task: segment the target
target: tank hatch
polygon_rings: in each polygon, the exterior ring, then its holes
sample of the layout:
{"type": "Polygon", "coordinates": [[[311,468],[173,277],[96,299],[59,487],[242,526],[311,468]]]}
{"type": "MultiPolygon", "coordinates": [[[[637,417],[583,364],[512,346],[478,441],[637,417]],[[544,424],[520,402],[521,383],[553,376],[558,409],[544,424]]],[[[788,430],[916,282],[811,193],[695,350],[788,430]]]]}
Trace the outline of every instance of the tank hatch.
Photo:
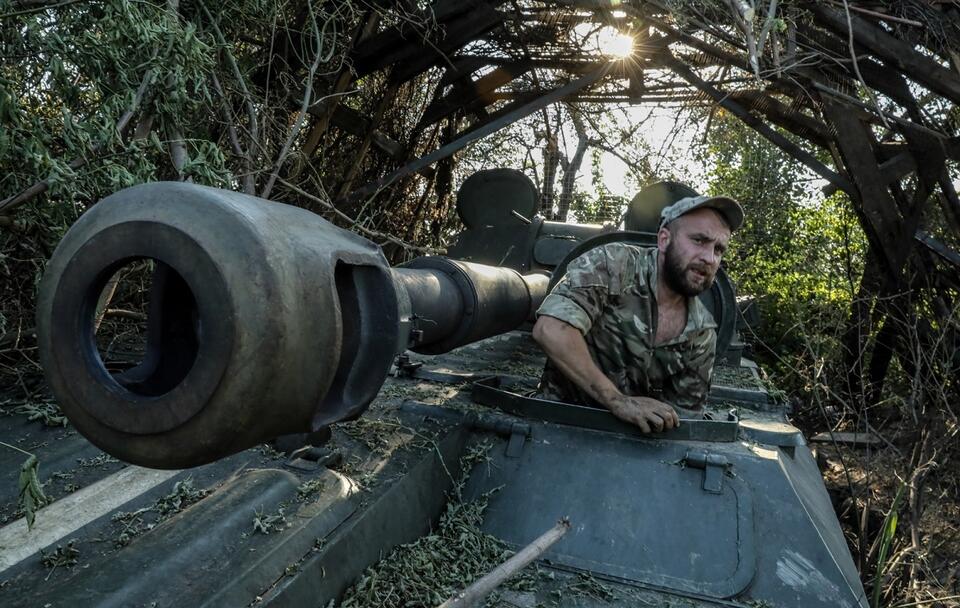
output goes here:
{"type": "Polygon", "coordinates": [[[631,231],[651,232],[656,233],[659,227],[661,211],[667,206],[683,198],[698,195],[696,191],[681,183],[665,181],[651,184],[644,188],[632,199],[625,217],[625,229],[631,231]]]}
{"type": "Polygon", "coordinates": [[[536,212],[539,205],[539,193],[531,180],[521,172],[513,169],[500,168],[476,172],[464,181],[458,193],[456,207],[462,222],[469,228],[480,228],[486,226],[502,226],[506,225],[521,226],[529,222],[536,212]]]}
{"type": "Polygon", "coordinates": [[[657,444],[565,427],[540,427],[531,442],[518,458],[496,457],[485,475],[473,475],[469,489],[478,494],[500,487],[491,499],[484,525],[486,531],[516,547],[523,547],[543,532],[546,514],[568,516],[575,525],[566,539],[548,557],[554,565],[591,571],[607,576],[717,598],[732,597],[743,591],[754,577],[756,557],[753,516],[753,501],[750,489],[728,473],[729,464],[722,452],[691,448],[692,442],[657,444]]]}

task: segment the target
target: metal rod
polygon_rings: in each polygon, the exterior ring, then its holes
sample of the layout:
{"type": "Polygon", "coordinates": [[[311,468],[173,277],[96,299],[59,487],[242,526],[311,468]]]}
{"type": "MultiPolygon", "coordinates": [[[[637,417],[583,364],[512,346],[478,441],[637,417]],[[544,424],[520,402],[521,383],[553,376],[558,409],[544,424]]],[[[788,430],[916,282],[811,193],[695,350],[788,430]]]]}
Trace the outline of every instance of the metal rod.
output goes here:
{"type": "Polygon", "coordinates": [[[805,165],[817,174],[846,192],[856,196],[858,191],[852,183],[841,175],[830,169],[808,152],[804,150],[751,114],[739,104],[734,101],[726,94],[707,83],[666,50],[661,55],[672,71],[711,97],[715,102],[729,111],[769,141],[805,165]]]}
{"type": "Polygon", "coordinates": [[[914,239],[918,242],[924,245],[942,258],[958,268],[960,268],[960,254],[949,247],[945,244],[928,233],[919,230],[914,234],[914,239]]]}

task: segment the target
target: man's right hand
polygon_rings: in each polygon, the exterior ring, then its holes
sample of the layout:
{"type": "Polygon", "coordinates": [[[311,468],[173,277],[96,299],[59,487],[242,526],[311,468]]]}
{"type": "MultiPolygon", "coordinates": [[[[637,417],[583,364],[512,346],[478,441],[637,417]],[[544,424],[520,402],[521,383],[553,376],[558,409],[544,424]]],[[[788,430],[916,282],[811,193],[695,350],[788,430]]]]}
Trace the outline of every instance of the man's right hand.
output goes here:
{"type": "Polygon", "coordinates": [[[643,433],[660,432],[674,428],[679,427],[679,417],[675,410],[669,405],[654,398],[618,395],[609,400],[606,404],[609,410],[616,416],[624,421],[638,426],[643,433]]]}
{"type": "Polygon", "coordinates": [[[623,395],[610,379],[603,373],[593,360],[580,330],[561,320],[548,316],[540,316],[533,329],[533,336],[553,362],[558,366],[561,372],[597,401],[605,406],[617,417],[640,428],[644,433],[659,432],[679,426],[679,416],[671,406],[653,398],[623,395]]]}

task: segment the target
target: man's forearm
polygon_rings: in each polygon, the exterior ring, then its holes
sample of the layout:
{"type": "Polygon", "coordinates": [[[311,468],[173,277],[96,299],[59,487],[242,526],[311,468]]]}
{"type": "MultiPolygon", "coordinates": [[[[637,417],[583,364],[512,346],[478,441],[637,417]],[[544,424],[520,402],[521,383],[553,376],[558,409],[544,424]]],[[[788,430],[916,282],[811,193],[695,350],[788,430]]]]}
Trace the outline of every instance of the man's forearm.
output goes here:
{"type": "Polygon", "coordinates": [[[679,425],[679,417],[670,405],[648,397],[625,396],[603,372],[593,360],[585,340],[578,329],[560,320],[547,316],[541,316],[533,328],[533,337],[563,374],[596,401],[603,405],[619,418],[636,425],[645,433],[673,428],[679,425]]]}
{"type": "Polygon", "coordinates": [[[602,371],[592,359],[586,342],[578,329],[553,317],[544,316],[539,318],[534,329],[533,336],[563,375],[569,379],[596,401],[608,407],[618,397],[623,396],[614,384],[602,371]]]}

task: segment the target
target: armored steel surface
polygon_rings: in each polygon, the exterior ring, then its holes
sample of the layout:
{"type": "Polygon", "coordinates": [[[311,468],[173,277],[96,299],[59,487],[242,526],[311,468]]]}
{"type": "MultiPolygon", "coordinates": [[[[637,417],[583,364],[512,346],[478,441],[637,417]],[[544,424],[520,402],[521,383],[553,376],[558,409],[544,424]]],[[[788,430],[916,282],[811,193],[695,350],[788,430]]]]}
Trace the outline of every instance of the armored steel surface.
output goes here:
{"type": "MultiPolygon", "coordinates": [[[[57,521],[61,534],[42,548],[48,556],[71,541],[79,553],[74,564],[45,568],[37,551],[0,572],[0,603],[6,606],[67,605],[180,606],[326,606],[393,547],[428,534],[448,500],[457,461],[479,443],[488,447],[487,458],[472,469],[463,500],[490,493],[483,529],[515,548],[529,541],[562,516],[570,516],[574,528],[531,572],[532,588],[500,590],[498,605],[529,606],[548,600],[563,606],[633,605],[738,606],[865,606],[858,581],[815,465],[801,442],[791,444],[773,427],[766,446],[744,436],[735,441],[709,442],[637,437],[513,416],[472,402],[466,378],[507,376],[515,389],[532,385],[543,364],[542,356],[526,334],[512,333],[434,357],[412,357],[423,365],[410,377],[390,377],[370,409],[356,422],[335,425],[328,451],[291,460],[262,445],[213,464],[177,473],[135,493],[124,504],[105,507],[91,522],[75,528],[57,521]],[[178,488],[185,501],[178,508],[170,498],[178,488]],[[443,382],[421,380],[417,375],[432,375],[443,382]],[[181,491],[189,478],[194,495],[181,491]]],[[[0,440],[33,449],[42,461],[41,478],[56,502],[37,514],[38,522],[49,525],[57,506],[101,480],[116,480],[131,467],[110,459],[69,428],[47,428],[18,414],[0,418],[0,440]]],[[[714,398],[710,409],[719,415],[736,407],[742,428],[778,425],[778,414],[751,410],[747,402],[714,398]]],[[[6,528],[15,524],[16,456],[3,452],[5,478],[0,480],[6,528]]]]}

